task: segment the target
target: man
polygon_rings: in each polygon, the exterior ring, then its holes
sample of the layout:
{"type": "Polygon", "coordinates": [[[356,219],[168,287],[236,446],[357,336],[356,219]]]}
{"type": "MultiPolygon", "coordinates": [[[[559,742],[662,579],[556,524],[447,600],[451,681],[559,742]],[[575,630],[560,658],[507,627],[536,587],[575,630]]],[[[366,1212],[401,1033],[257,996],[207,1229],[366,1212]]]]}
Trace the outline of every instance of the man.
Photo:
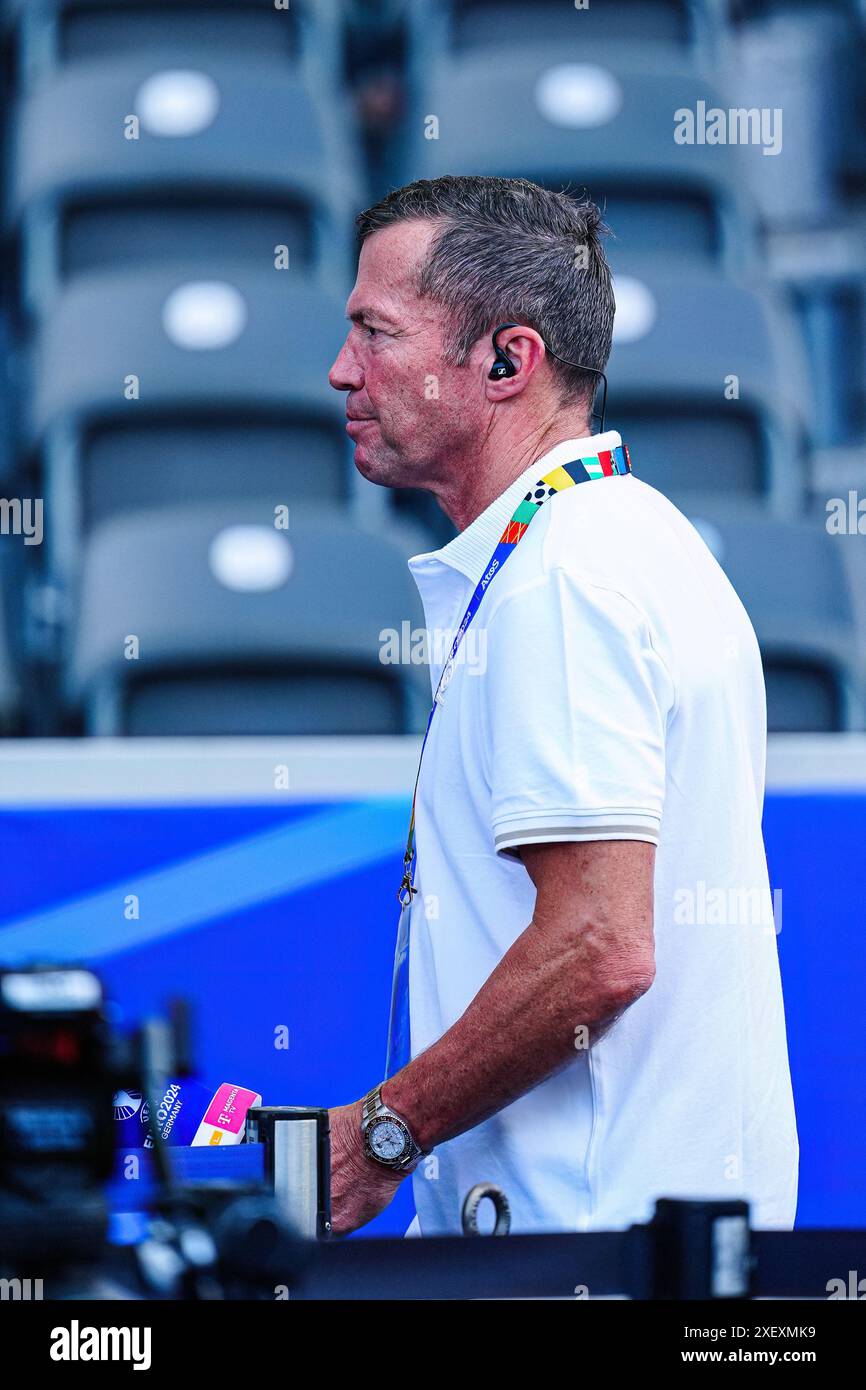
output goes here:
{"type": "Polygon", "coordinates": [[[431,631],[455,634],[479,593],[471,623],[483,661],[433,655],[432,684],[440,690],[424,751],[417,794],[415,890],[408,908],[412,1059],[366,1100],[331,1111],[334,1229],[346,1233],[377,1215],[412,1168],[418,1228],[423,1235],[458,1232],[464,1195],[479,1181],[504,1188],[516,1231],[605,1229],[648,1218],[656,1196],[749,1198],[755,1225],[790,1228],[795,1215],[798,1153],[774,925],[764,912],[743,916],[736,903],[767,903],[769,888],[761,831],[766,725],[762,668],[753,630],[735,593],[698,535],[671,503],[631,473],[617,432],[591,436],[592,393],[610,352],[614,303],[597,208],[520,180],[457,176],[409,185],[360,216],[360,270],[346,310],[352,325],[329,379],[344,392],[357,469],[379,485],[430,490],[459,530],[449,545],[410,561],[431,631]],[[710,893],[723,908],[713,918],[693,907],[710,893]]]}

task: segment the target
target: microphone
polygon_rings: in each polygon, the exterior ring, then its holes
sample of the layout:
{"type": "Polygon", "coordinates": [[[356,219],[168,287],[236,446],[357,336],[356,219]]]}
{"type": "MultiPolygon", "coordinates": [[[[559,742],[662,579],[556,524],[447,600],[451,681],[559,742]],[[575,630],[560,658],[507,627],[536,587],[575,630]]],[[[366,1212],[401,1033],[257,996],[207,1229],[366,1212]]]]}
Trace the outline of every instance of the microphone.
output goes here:
{"type": "Polygon", "coordinates": [[[124,1088],[114,1095],[115,1142],[118,1148],[154,1148],[154,1124],[163,1143],[172,1146],[201,1146],[238,1144],[244,1139],[247,1111],[262,1104],[261,1094],[230,1083],[222,1083],[214,1093],[197,1081],[185,1079],[168,1081],[156,1106],[155,1117],[143,1092],[124,1088]]]}
{"type": "Polygon", "coordinates": [[[223,1082],[217,1089],[192,1140],[192,1146],[239,1144],[244,1138],[247,1114],[251,1108],[261,1106],[262,1096],[251,1090],[223,1082]]]}

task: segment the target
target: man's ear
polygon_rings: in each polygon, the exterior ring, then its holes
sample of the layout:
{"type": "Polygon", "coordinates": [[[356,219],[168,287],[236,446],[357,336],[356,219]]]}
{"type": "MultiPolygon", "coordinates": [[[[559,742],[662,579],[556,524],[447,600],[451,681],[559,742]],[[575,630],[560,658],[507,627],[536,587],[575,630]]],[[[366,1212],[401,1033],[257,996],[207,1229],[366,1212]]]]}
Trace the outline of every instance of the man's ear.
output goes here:
{"type": "Polygon", "coordinates": [[[535,330],[524,326],[516,325],[498,332],[498,345],[516,370],[510,375],[491,378],[489,373],[498,360],[491,341],[482,358],[485,381],[485,393],[488,400],[494,402],[517,396],[525,390],[537,369],[544,360],[546,352],[543,340],[535,330]]]}

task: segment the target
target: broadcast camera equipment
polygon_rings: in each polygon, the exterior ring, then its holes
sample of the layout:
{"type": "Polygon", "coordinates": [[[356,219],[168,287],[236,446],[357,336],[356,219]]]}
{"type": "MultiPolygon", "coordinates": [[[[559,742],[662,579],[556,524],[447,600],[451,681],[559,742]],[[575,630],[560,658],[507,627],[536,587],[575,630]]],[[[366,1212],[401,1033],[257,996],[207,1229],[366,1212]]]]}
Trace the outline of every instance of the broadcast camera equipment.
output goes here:
{"type": "MultiPolygon", "coordinates": [[[[186,1072],[186,1014],[181,1004],[172,1005],[172,1022],[150,1021],[128,1037],[116,1037],[110,1029],[101,982],[84,966],[47,964],[0,970],[0,1267],[20,1276],[32,1270],[42,1275],[105,1257],[109,1214],[104,1188],[115,1166],[113,1096],[120,1087],[138,1086],[147,1096],[154,1092],[164,1071],[186,1072]]],[[[162,1186],[171,1187],[170,1159],[157,1137],[152,1152],[162,1186]]]]}
{"type": "Polygon", "coordinates": [[[135,1247],[134,1256],[140,1291],[150,1298],[196,1300],[241,1298],[268,1301],[289,1297],[314,1256],[314,1242],[302,1239],[287,1221],[274,1194],[260,1186],[245,1187],[234,1182],[211,1182],[184,1186],[156,1202],[156,1212],[147,1237],[135,1247]]]}
{"type": "Polygon", "coordinates": [[[49,966],[0,970],[0,1266],[13,1266],[16,1274],[35,1264],[39,1268],[89,1257],[105,1243],[108,1215],[102,1189],[113,1167],[112,1099],[122,1061],[110,1041],[99,980],[86,968],[49,966]]]}
{"type": "Polygon", "coordinates": [[[299,1237],[329,1231],[328,1112],[290,1107],[260,1108],[267,1185],[244,1182],[180,1182],[177,1175],[185,1151],[166,1145],[159,1124],[150,1125],[150,1156],[158,1183],[147,1234],[133,1249],[111,1246],[106,1185],[114,1172],[117,1154],[113,1100],[120,1089],[143,1094],[154,1116],[168,1076],[188,1076],[188,1010],[178,1002],[171,1007],[171,1023],[151,1019],[129,1037],[116,1037],[109,1026],[102,986],[95,973],[83,966],[41,965],[0,970],[0,1275],[22,1280],[35,1276],[45,1283],[47,1296],[201,1298],[233,1296],[275,1298],[275,1287],[293,1283],[308,1257],[308,1245],[299,1237]]]}

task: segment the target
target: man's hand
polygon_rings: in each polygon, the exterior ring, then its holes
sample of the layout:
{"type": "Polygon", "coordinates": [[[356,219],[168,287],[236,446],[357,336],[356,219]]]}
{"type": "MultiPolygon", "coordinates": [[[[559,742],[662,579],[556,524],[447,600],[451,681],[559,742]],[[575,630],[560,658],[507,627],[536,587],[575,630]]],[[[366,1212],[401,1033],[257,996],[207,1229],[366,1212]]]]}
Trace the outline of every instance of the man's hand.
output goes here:
{"type": "Polygon", "coordinates": [[[366,1224],[389,1205],[405,1175],[388,1169],[365,1156],[360,1128],[362,1104],[361,1099],[353,1104],[329,1110],[331,1158],[331,1210],[332,1232],[337,1235],[347,1234],[366,1224]]]}

